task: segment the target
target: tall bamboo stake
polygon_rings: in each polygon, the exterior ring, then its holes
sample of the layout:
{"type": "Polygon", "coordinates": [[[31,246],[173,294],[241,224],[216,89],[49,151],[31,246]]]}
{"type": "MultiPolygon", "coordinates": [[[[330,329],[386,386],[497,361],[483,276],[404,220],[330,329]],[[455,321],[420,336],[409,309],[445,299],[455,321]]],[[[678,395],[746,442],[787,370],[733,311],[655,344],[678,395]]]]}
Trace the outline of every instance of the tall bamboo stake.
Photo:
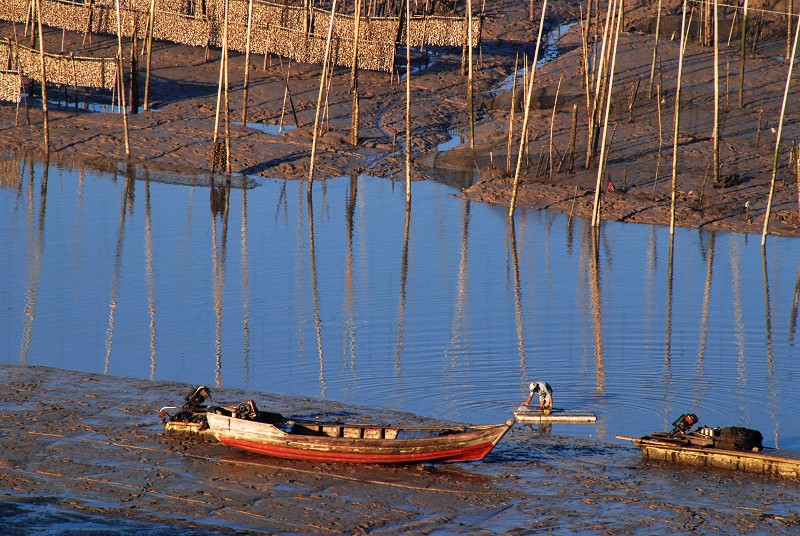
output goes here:
{"type": "Polygon", "coordinates": [[[146,73],[144,97],[143,108],[145,111],[149,111],[149,95],[151,74],[152,62],[152,50],[154,29],[155,9],[155,0],[150,0],[146,41],[146,73]]]}
{"type": "Polygon", "coordinates": [[[713,176],[715,184],[719,183],[720,162],[719,159],[719,114],[720,104],[719,81],[719,36],[718,13],[718,0],[714,0],[713,9],[714,69],[714,113],[713,142],[713,176]]]}
{"type": "Polygon", "coordinates": [[[327,79],[327,72],[331,47],[333,27],[335,16],[336,0],[333,0],[331,10],[329,27],[326,42],[326,46],[323,59],[322,71],[320,81],[313,131],[311,155],[310,160],[309,177],[307,189],[307,195],[309,199],[311,198],[315,163],[317,140],[319,132],[320,113],[324,91],[327,79]]]}
{"type": "Polygon", "coordinates": [[[534,57],[528,82],[526,95],[522,129],[520,136],[520,146],[514,178],[512,193],[509,209],[509,218],[513,218],[518,190],[522,163],[527,145],[528,138],[527,134],[530,108],[537,63],[538,63],[538,54],[540,49],[543,29],[545,19],[547,4],[547,0],[543,0],[542,9],[534,57]]]}
{"type": "Polygon", "coordinates": [[[410,121],[411,117],[410,106],[410,100],[411,96],[410,87],[411,68],[410,49],[410,0],[406,0],[406,18],[405,22],[406,38],[406,120],[405,124],[406,130],[405,163],[406,175],[406,203],[410,206],[411,196],[411,130],[410,121]]]}
{"type": "Polygon", "coordinates": [[[512,83],[511,101],[510,108],[509,124],[507,146],[506,174],[510,176],[511,168],[512,141],[513,139],[513,125],[516,100],[516,89],[519,53],[517,52],[515,60],[512,83]]]}
{"type": "Polygon", "coordinates": [[[653,87],[655,72],[658,49],[662,8],[662,0],[658,0],[658,9],[656,21],[655,40],[652,59],[648,93],[648,98],[652,98],[653,94],[653,87]]]}
{"type": "Polygon", "coordinates": [[[761,245],[764,246],[766,242],[766,237],[768,230],[769,221],[773,198],[778,165],[780,146],[786,106],[790,85],[798,40],[798,36],[800,36],[800,24],[798,24],[796,30],[790,59],[780,115],[775,144],[775,149],[773,159],[773,167],[767,206],[765,214],[762,234],[761,245]]]}
{"type": "Polygon", "coordinates": [[[351,142],[356,147],[359,143],[360,113],[359,102],[360,97],[358,83],[358,45],[360,34],[360,21],[362,0],[355,0],[355,14],[354,25],[353,50],[351,72],[352,113],[351,128],[351,142]]]}
{"type": "Polygon", "coordinates": [[[624,6],[623,0],[611,0],[618,2],[618,10],[613,48],[611,52],[611,64],[609,72],[608,87],[604,119],[603,134],[600,151],[600,160],[598,166],[598,170],[594,200],[592,226],[597,228],[600,224],[600,209],[599,200],[602,187],[602,180],[605,169],[607,148],[606,145],[611,104],[616,56],[617,49],[624,6]]]}
{"type": "Polygon", "coordinates": [[[48,109],[46,83],[46,78],[45,57],[42,26],[41,4],[41,0],[36,0],[36,14],[39,38],[40,58],[41,87],[42,101],[44,136],[45,152],[49,155],[50,148],[48,109]]]}
{"type": "Polygon", "coordinates": [[[223,85],[225,81],[224,75],[226,67],[225,62],[226,58],[224,52],[227,48],[227,29],[228,11],[229,1],[225,0],[224,7],[224,23],[222,49],[220,60],[220,70],[218,82],[218,91],[216,105],[215,120],[213,142],[211,168],[211,172],[216,171],[219,158],[220,149],[219,144],[219,130],[220,110],[222,103],[223,85]]]}
{"type": "Polygon", "coordinates": [[[681,88],[683,61],[686,41],[686,22],[687,0],[683,0],[682,13],[681,33],[676,93],[675,100],[674,133],[672,168],[671,199],[670,236],[674,235],[675,212],[677,177],[678,143],[679,125],[681,98],[681,88]]]}
{"type": "Polygon", "coordinates": [[[121,21],[120,0],[116,0],[117,29],[118,47],[118,60],[119,82],[119,89],[120,99],[123,115],[124,137],[126,157],[130,157],[130,146],[129,139],[128,120],[126,103],[124,79],[123,51],[122,44],[122,32],[121,21]]]}
{"type": "Polygon", "coordinates": [[[559,79],[559,80],[554,100],[554,103],[551,115],[550,127],[548,160],[549,174],[549,181],[552,186],[553,180],[554,165],[553,148],[553,143],[554,125],[557,106],[563,75],[559,79]]]}
{"type": "Polygon", "coordinates": [[[247,126],[247,116],[248,100],[251,45],[252,24],[253,14],[253,0],[248,0],[248,13],[246,35],[245,68],[243,86],[242,125],[247,126]]]}
{"type": "Polygon", "coordinates": [[[750,0],[744,0],[741,28],[740,66],[740,72],[739,103],[739,107],[743,109],[743,92],[745,69],[746,34],[747,28],[748,2],[750,0]]]}
{"type": "Polygon", "coordinates": [[[472,0],[467,0],[467,13],[468,29],[467,33],[468,43],[468,94],[467,96],[469,113],[470,143],[470,148],[474,148],[474,125],[473,74],[473,40],[472,17],[472,0]]]}

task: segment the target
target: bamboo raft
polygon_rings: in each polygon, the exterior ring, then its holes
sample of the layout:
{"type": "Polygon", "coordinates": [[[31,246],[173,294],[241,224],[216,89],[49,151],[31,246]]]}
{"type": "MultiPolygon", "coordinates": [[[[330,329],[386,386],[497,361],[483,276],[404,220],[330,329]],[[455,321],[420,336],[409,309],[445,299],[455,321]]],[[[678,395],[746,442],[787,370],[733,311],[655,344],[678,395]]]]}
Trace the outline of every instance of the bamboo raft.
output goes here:
{"type": "Polygon", "coordinates": [[[696,466],[716,468],[772,476],[796,478],[800,477],[800,452],[785,449],[765,448],[759,451],[745,451],[724,449],[714,446],[713,441],[704,441],[696,434],[689,434],[683,437],[672,437],[666,433],[655,433],[649,436],[633,437],[614,435],[618,439],[631,441],[640,449],[645,459],[696,466]]]}
{"type": "Polygon", "coordinates": [[[513,412],[517,422],[525,424],[579,423],[591,423],[596,422],[596,415],[592,412],[585,411],[554,408],[548,413],[538,408],[522,406],[513,412]]]}

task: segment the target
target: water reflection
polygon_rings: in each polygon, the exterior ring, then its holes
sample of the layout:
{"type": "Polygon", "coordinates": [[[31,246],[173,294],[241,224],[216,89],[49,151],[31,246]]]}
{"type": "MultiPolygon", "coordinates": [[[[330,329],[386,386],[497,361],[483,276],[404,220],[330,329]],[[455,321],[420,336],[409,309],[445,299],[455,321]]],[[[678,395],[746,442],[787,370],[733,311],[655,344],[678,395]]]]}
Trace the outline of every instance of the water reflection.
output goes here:
{"type": "Polygon", "coordinates": [[[800,447],[800,394],[793,388],[800,252],[798,240],[777,238],[763,251],[740,235],[678,229],[673,238],[662,228],[610,223],[597,230],[576,218],[523,210],[511,221],[502,209],[455,199],[456,189],[434,182],[417,182],[411,206],[389,180],[359,176],[326,180],[309,200],[302,183],[264,180],[256,188],[246,179],[156,177],[146,169],[109,167],[107,171],[51,162],[51,166],[21,156],[5,161],[0,190],[3,277],[0,281],[0,343],[7,361],[129,376],[239,387],[409,411],[428,416],[479,422],[503,421],[525,395],[526,383],[534,376],[546,379],[557,389],[559,406],[594,410],[600,417],[596,426],[553,428],[558,433],[599,436],[644,434],[666,426],[682,412],[692,411],[708,425],[741,425],[760,429],[783,447],[800,447]],[[231,221],[240,223],[239,247],[227,248],[231,221]],[[195,197],[208,195],[210,209],[195,210],[195,197]]]}

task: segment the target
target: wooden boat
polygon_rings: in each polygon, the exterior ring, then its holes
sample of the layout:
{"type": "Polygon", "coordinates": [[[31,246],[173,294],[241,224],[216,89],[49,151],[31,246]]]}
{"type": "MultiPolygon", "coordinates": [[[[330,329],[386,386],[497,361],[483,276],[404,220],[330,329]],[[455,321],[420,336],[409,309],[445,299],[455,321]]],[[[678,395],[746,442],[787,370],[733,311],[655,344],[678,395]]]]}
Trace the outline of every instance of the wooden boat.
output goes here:
{"type": "Polygon", "coordinates": [[[287,459],[328,462],[390,464],[430,462],[454,462],[482,460],[515,424],[514,418],[500,424],[454,427],[413,427],[309,422],[289,420],[276,413],[259,411],[253,406],[249,411],[242,406],[253,403],[249,401],[236,408],[217,407],[209,410],[206,415],[208,426],[218,440],[229,446],[260,454],[287,459]]]}
{"type": "MultiPolygon", "coordinates": [[[[614,438],[631,441],[640,448],[645,459],[697,466],[704,466],[771,476],[800,477],[800,452],[782,449],[764,448],[760,443],[761,433],[749,429],[757,435],[757,445],[743,444],[732,447],[730,443],[720,441],[720,428],[703,427],[696,432],[681,430],[677,427],[672,433],[657,432],[643,437],[632,437],[617,435],[614,438]]],[[[731,430],[748,430],[744,429],[731,428],[731,430]]]]}
{"type": "Polygon", "coordinates": [[[564,423],[591,423],[596,422],[597,418],[593,412],[585,411],[554,408],[548,412],[537,407],[531,407],[522,405],[514,411],[514,415],[517,422],[525,424],[541,424],[564,423]]]}

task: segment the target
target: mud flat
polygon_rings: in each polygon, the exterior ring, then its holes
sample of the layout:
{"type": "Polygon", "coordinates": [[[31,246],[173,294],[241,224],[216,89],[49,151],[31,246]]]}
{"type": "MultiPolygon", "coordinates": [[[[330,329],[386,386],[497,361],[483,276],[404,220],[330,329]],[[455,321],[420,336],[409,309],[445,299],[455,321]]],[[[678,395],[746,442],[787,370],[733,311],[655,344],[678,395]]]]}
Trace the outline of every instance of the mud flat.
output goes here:
{"type": "MultiPolygon", "coordinates": [[[[117,534],[170,534],[177,530],[187,534],[243,533],[302,534],[479,534],[548,531],[559,533],[749,532],[780,534],[800,524],[800,484],[792,480],[775,480],[711,470],[684,470],[641,462],[639,450],[590,438],[558,436],[517,425],[482,463],[396,466],[361,466],[291,462],[241,453],[218,444],[165,436],[156,416],[156,408],[178,402],[193,386],[179,383],[114,377],[48,368],[0,364],[0,520],[20,534],[92,529],[117,534]]],[[[293,415],[327,414],[399,422],[423,422],[416,416],[308,399],[213,388],[211,397],[219,403],[254,398],[260,405],[293,415]]]]}
{"type": "MultiPolygon", "coordinates": [[[[786,29],[780,18],[763,17],[757,47],[748,46],[743,107],[738,106],[739,57],[735,38],[721,48],[722,115],[720,133],[721,182],[712,181],[713,83],[713,50],[689,40],[684,68],[677,190],[676,225],[760,234],[769,192],[774,140],[787,69],[785,63],[786,29]]],[[[656,8],[652,2],[628,2],[616,63],[607,172],[602,181],[601,218],[630,222],[669,224],[673,114],[676,82],[680,1],[665,1],[660,44],[661,119],[659,128],[659,99],[648,95],[656,8]]],[[[517,206],[551,210],[583,217],[591,215],[597,172],[584,166],[587,134],[579,25],[574,27],[560,40],[561,56],[539,69],[533,102],[528,166],[522,180],[517,206]],[[573,104],[578,112],[575,164],[571,172],[565,164],[570,143],[573,104]],[[553,174],[541,164],[554,154],[553,174]]],[[[230,55],[232,172],[257,177],[307,180],[320,65],[292,64],[289,86],[296,115],[283,108],[287,63],[276,57],[253,57],[247,121],[257,128],[241,126],[244,56],[230,55]],[[282,120],[289,129],[279,135],[271,134],[282,120]]],[[[220,52],[213,49],[207,61],[204,49],[159,42],[155,50],[151,91],[153,112],[129,116],[132,165],[206,174],[210,168],[220,52]]],[[[512,72],[517,52],[532,57],[538,24],[529,22],[527,3],[487,3],[481,46],[476,53],[475,88],[478,118],[474,151],[465,144],[434,159],[440,168],[463,172],[457,184],[469,200],[508,205],[512,182],[506,171],[510,91],[497,91],[512,72]]],[[[349,70],[340,68],[334,72],[316,165],[315,179],[361,172],[404,182],[405,85],[395,73],[361,72],[361,138],[358,147],[350,144],[351,99],[349,70]]],[[[433,49],[427,58],[415,50],[412,83],[412,143],[415,181],[438,173],[428,166],[439,147],[457,133],[467,141],[466,77],[461,74],[461,50],[453,47],[433,49]]],[[[51,107],[52,147],[61,160],[72,158],[83,161],[125,160],[122,117],[118,114],[86,112],[67,107],[51,107]]],[[[792,141],[799,139],[800,101],[788,99],[782,154],[769,232],[794,236],[798,235],[797,183],[790,154],[792,141]]],[[[7,148],[30,150],[42,148],[41,110],[0,105],[0,141],[7,148]]],[[[94,36],[91,44],[83,44],[83,35],[46,29],[46,48],[103,56],[116,54],[116,40],[111,36],[94,36]]],[[[549,26],[579,18],[579,3],[556,3],[548,8],[549,26]]],[[[732,12],[725,10],[721,33],[731,34],[732,12]]],[[[754,1],[750,9],[779,8],[782,4],[754,1]]],[[[1,23],[0,36],[14,36],[13,24],[1,23]]],[[[70,102],[70,88],[50,92],[70,102]]],[[[515,121],[518,133],[522,115],[519,109],[515,121]]]]}

